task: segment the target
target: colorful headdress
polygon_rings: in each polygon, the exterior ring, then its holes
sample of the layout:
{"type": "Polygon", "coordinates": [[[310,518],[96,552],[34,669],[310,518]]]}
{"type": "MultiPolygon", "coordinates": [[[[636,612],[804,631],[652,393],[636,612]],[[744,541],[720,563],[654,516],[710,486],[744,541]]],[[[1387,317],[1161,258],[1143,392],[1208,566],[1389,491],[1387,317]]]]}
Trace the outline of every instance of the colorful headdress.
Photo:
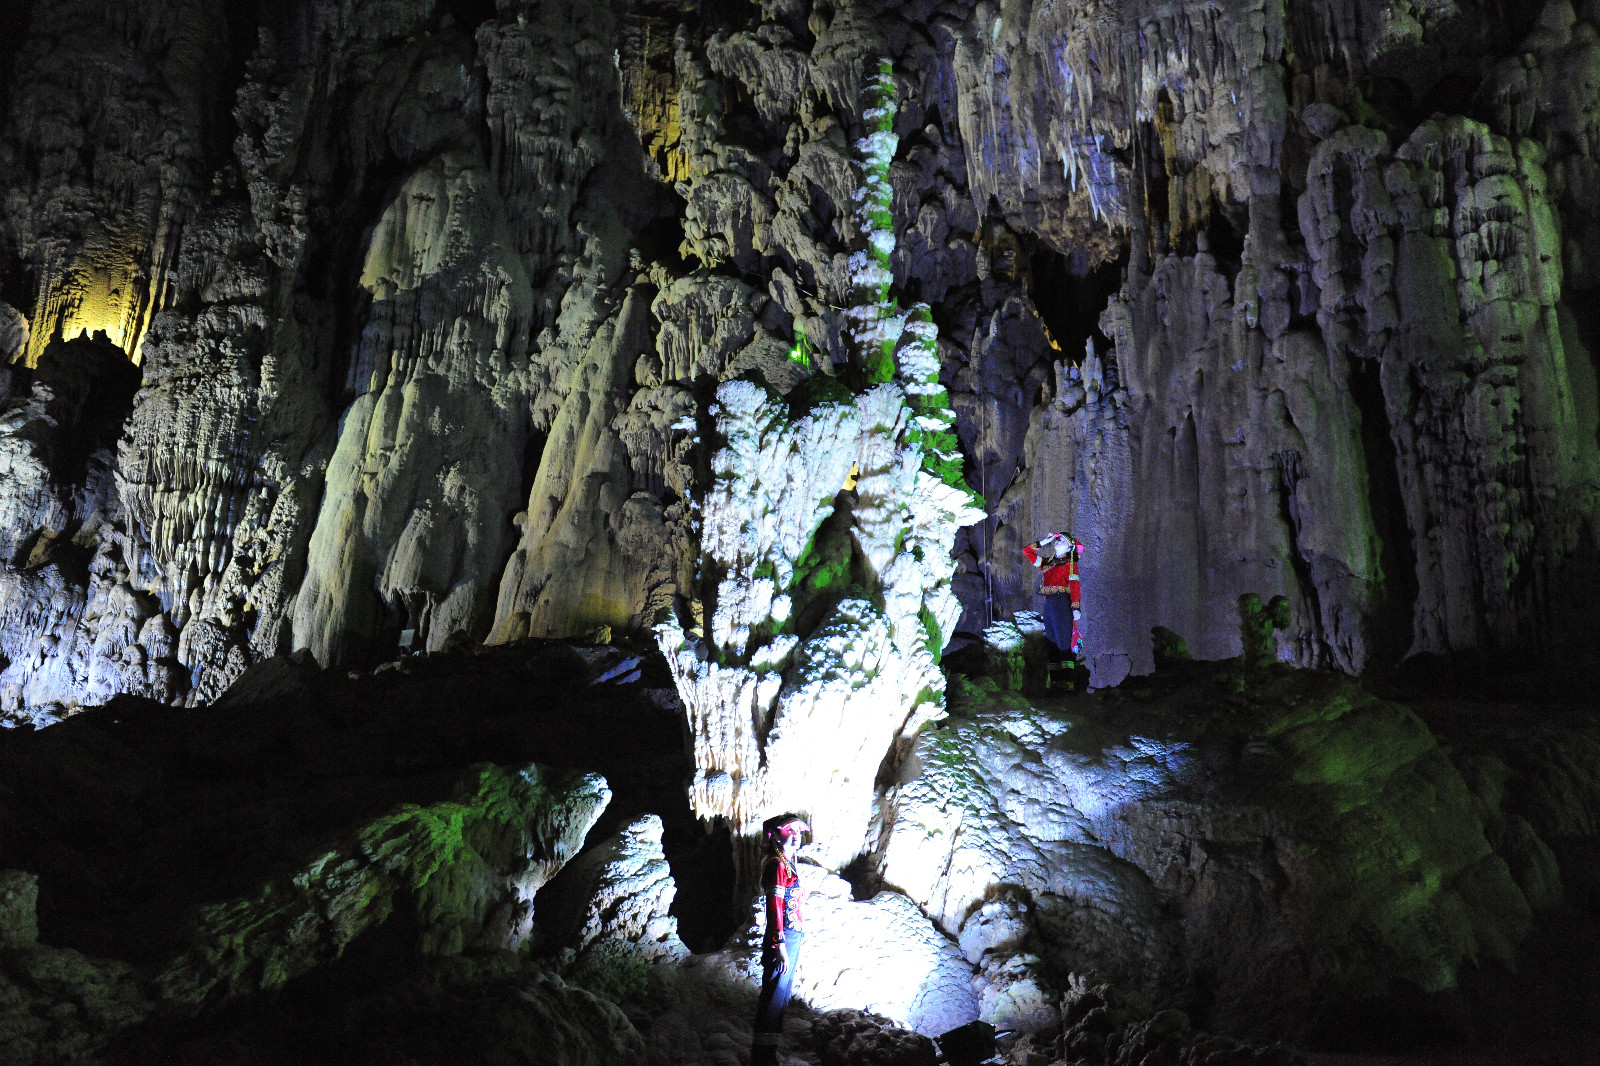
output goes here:
{"type": "Polygon", "coordinates": [[[811,832],[811,826],[797,815],[787,814],[768,819],[764,825],[764,834],[768,844],[779,845],[788,838],[811,832]]]}

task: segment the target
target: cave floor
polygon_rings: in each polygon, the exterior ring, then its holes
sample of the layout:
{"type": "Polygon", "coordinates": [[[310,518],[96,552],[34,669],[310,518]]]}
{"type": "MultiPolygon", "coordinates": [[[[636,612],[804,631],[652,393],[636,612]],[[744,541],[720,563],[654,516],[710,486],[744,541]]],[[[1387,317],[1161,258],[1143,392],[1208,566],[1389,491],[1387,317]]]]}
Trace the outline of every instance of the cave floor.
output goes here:
{"type": "MultiPolygon", "coordinates": [[[[738,916],[693,910],[692,901],[727,899],[733,880],[727,842],[706,837],[689,812],[684,788],[693,771],[679,706],[662,662],[647,649],[576,648],[556,641],[527,641],[515,646],[414,657],[369,673],[329,671],[285,659],[209,709],[179,710],[125,698],[37,733],[17,732],[0,746],[0,808],[0,864],[39,872],[41,940],[153,966],[172,953],[193,906],[235,894],[304,859],[329,831],[402,802],[426,802],[448,793],[463,767],[484,760],[512,763],[531,760],[601,771],[617,794],[596,834],[609,833],[645,811],[666,822],[666,852],[680,883],[678,914],[689,946],[703,951],[722,942],[738,916]],[[624,656],[643,658],[641,684],[591,684],[624,656]]],[[[1346,1050],[1303,1051],[1313,1066],[1594,1066],[1600,1044],[1600,895],[1544,915],[1519,954],[1517,973],[1486,969],[1465,973],[1455,1004],[1380,1019],[1346,1050]]],[[[299,1061],[313,1061],[350,1022],[339,1010],[393,1020],[367,999],[427,1001],[428,972],[394,994],[384,990],[410,943],[397,935],[368,938],[337,963],[271,1002],[243,1005],[191,1027],[155,1024],[131,1032],[111,1055],[120,1062],[154,1062],[185,1048],[213,1061],[235,1061],[238,1046],[273,1048],[292,1030],[299,1061]]],[[[1051,694],[1025,701],[1046,714],[1074,716],[1108,728],[1145,720],[1179,722],[1192,702],[1213,716],[1219,702],[1233,709],[1224,729],[1248,734],[1254,701],[1299,698],[1334,681],[1310,672],[1273,673],[1258,691],[1234,694],[1224,665],[1197,664],[1100,693],[1051,694]]],[[[1526,705],[1445,695],[1407,699],[1447,749],[1507,751],[1499,738],[1544,736],[1559,747],[1573,723],[1546,707],[1533,719],[1526,705]]],[[[958,719],[971,688],[952,684],[952,709],[958,719]]],[[[741,998],[723,1013],[742,1019],[749,1007],[741,998]]],[[[467,1016],[482,1006],[464,992],[459,1005],[467,1016]]],[[[1585,859],[1568,851],[1564,866],[1585,859]]]]}

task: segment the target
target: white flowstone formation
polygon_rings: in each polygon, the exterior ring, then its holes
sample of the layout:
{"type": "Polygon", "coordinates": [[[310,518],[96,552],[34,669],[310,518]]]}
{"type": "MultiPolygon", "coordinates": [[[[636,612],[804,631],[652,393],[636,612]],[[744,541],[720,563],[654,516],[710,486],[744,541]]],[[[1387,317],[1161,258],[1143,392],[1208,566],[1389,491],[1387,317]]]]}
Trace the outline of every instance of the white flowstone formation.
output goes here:
{"type": "Polygon", "coordinates": [[[728,444],[714,456],[714,481],[702,505],[702,572],[719,575],[703,636],[669,621],[656,630],[690,717],[698,769],[690,794],[697,814],[727,819],[736,833],[751,835],[765,816],[783,808],[807,811],[829,864],[842,865],[865,847],[877,769],[895,744],[942,714],[943,679],[929,641],[952,630],[959,610],[949,590],[952,531],[973,516],[964,495],[921,470],[919,449],[904,442],[910,414],[899,386],[883,384],[849,401],[826,402],[791,422],[787,404],[751,382],[728,382],[718,389],[717,433],[728,444]],[[863,598],[841,599],[810,632],[793,633],[791,585],[804,552],[833,509],[852,467],[859,472],[850,536],[877,581],[882,608],[863,598]]]}
{"type": "Polygon", "coordinates": [[[944,405],[919,411],[912,404],[939,396],[936,330],[925,307],[900,314],[889,292],[894,277],[886,266],[895,245],[888,172],[899,142],[892,129],[897,110],[891,64],[884,59],[869,82],[864,120],[873,131],[860,141],[862,184],[854,195],[863,248],[849,259],[859,304],[850,312],[857,360],[871,383],[877,358],[894,353],[896,382],[873,385],[848,399],[824,401],[796,420],[785,403],[754,382],[725,382],[717,391],[716,432],[725,445],[712,456],[713,481],[701,503],[701,580],[717,583],[700,610],[705,629],[693,635],[671,621],[656,629],[688,712],[698,768],[690,798],[701,818],[725,818],[736,833],[750,837],[765,816],[784,810],[804,811],[812,822],[818,855],[834,869],[873,846],[868,837],[881,765],[926,724],[941,717],[944,681],[936,660],[961,613],[951,589],[954,530],[980,517],[968,494],[922,467],[956,458],[923,439],[950,429],[944,405]],[[857,586],[828,605],[815,625],[796,617],[796,570],[846,491],[853,494],[844,518],[862,565],[849,571],[857,586]]]}

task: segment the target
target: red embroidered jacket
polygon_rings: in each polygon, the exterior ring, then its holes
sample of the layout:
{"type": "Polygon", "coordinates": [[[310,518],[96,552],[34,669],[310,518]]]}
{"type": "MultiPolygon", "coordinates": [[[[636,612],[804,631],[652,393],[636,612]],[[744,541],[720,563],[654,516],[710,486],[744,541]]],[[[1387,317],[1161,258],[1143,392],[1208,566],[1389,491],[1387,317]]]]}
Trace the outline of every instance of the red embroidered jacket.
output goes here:
{"type": "Polygon", "coordinates": [[[774,950],[789,930],[800,931],[802,924],[802,892],[797,869],[781,857],[769,857],[763,873],[763,886],[768,897],[768,917],[765,944],[774,950]]]}
{"type": "MultiPolygon", "coordinates": [[[[1068,592],[1074,607],[1080,603],[1080,583],[1077,565],[1078,554],[1082,549],[1082,545],[1074,540],[1071,554],[1043,568],[1040,593],[1046,595],[1068,592]]],[[[1035,566],[1039,566],[1039,554],[1036,545],[1030,544],[1023,548],[1024,556],[1035,566]]]]}

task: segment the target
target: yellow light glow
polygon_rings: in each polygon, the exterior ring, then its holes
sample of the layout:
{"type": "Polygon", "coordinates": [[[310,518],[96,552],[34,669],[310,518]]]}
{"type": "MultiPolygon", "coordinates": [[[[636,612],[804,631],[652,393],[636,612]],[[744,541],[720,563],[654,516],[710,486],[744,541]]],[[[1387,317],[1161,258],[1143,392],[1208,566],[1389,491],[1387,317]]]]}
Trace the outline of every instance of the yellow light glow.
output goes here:
{"type": "Polygon", "coordinates": [[[29,367],[36,366],[44,350],[57,335],[69,341],[102,332],[138,365],[140,361],[140,350],[152,308],[144,267],[145,241],[139,236],[104,234],[80,248],[71,262],[62,266],[46,263],[39,272],[41,285],[24,360],[29,367]]]}

